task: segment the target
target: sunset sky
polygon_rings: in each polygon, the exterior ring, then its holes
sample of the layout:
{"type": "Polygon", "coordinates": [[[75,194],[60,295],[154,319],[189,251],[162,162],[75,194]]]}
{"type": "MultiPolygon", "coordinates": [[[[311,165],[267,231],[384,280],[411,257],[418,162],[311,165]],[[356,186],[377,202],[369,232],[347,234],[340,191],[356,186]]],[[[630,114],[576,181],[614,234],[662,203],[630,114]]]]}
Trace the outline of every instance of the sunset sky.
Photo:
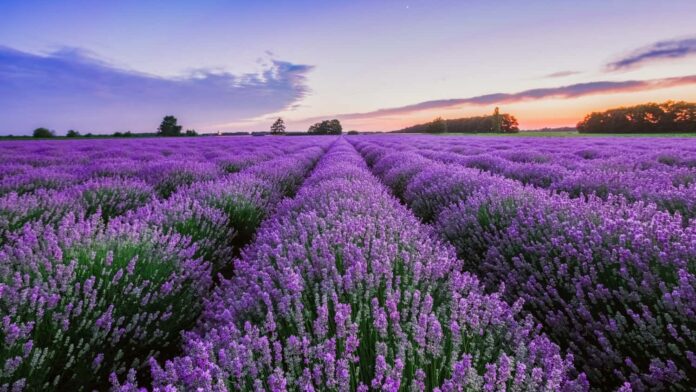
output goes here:
{"type": "Polygon", "coordinates": [[[667,99],[696,101],[696,1],[589,0],[581,1],[357,0],[289,1],[61,1],[1,0],[0,9],[0,134],[27,134],[40,125],[62,133],[69,129],[98,133],[119,131],[154,132],[164,114],[176,115],[185,128],[196,128],[199,132],[267,130],[275,118],[283,116],[290,130],[304,130],[319,119],[338,118],[346,129],[387,131],[440,117],[452,118],[491,113],[496,105],[517,117],[522,129],[575,125],[588,112],[613,107],[667,99]]]}

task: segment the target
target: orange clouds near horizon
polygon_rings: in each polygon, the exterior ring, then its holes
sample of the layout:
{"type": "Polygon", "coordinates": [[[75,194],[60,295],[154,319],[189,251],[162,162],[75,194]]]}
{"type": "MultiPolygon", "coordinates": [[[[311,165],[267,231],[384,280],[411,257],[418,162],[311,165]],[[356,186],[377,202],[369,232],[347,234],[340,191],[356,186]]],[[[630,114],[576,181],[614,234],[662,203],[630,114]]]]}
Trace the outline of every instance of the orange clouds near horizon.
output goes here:
{"type": "Polygon", "coordinates": [[[689,84],[658,89],[654,89],[602,94],[596,94],[570,98],[551,98],[485,105],[464,104],[455,106],[414,111],[409,113],[367,116],[363,118],[348,118],[342,119],[340,115],[334,117],[342,121],[345,130],[354,129],[368,131],[389,131],[401,129],[413,125],[431,121],[438,116],[448,119],[491,114],[496,106],[500,107],[501,112],[513,114],[518,120],[521,129],[535,129],[547,127],[557,127],[574,126],[588,114],[592,112],[605,110],[623,106],[629,106],[651,102],[663,102],[668,100],[696,102],[696,88],[689,84]]]}

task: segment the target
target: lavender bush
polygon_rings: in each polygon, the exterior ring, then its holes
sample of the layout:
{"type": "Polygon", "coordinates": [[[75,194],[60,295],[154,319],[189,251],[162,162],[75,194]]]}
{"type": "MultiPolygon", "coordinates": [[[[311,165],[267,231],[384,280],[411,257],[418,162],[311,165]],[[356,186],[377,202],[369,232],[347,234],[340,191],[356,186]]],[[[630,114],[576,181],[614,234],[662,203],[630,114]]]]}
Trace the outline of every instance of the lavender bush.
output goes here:
{"type": "Polygon", "coordinates": [[[11,235],[19,230],[26,224],[32,222],[37,222],[43,225],[52,227],[56,225],[67,215],[71,213],[80,215],[84,213],[82,210],[82,206],[73,195],[67,195],[63,192],[57,191],[52,191],[40,190],[32,194],[19,195],[13,192],[0,197],[0,245],[2,245],[11,235]]]}
{"type": "MultiPolygon", "coordinates": [[[[9,151],[23,162],[2,178],[9,193],[0,198],[0,306],[2,315],[0,361],[0,390],[87,390],[106,388],[110,376],[118,377],[130,370],[135,375],[150,358],[167,357],[179,351],[180,332],[193,328],[212,283],[212,271],[223,264],[229,265],[236,245],[235,227],[247,230],[247,241],[260,221],[281,199],[276,186],[260,177],[292,178],[282,189],[292,191],[290,183],[298,183],[323,151],[320,147],[307,148],[311,143],[290,143],[282,149],[259,153],[258,163],[288,152],[292,155],[267,169],[220,179],[217,166],[195,160],[215,153],[195,150],[185,153],[174,145],[169,151],[158,146],[150,152],[138,145],[136,155],[127,156],[130,150],[105,146],[101,153],[91,148],[78,148],[69,155],[57,153],[49,160],[21,158],[40,151],[20,151],[25,147],[43,143],[28,143],[9,151]],[[69,163],[94,161],[89,170],[73,170],[64,176],[50,177],[66,167],[58,156],[71,156],[69,163]],[[157,161],[137,170],[129,170],[143,160],[157,161]],[[153,187],[140,180],[138,176],[151,183],[153,187]],[[88,180],[81,183],[74,182],[79,178],[88,180]]],[[[47,143],[40,153],[61,149],[63,145],[47,143]]]]}
{"type": "Polygon", "coordinates": [[[274,138],[233,137],[9,142],[0,144],[0,391],[47,390],[190,390],[490,390],[690,390],[696,382],[696,222],[696,145],[679,139],[431,137],[389,136],[274,138]]]}
{"type": "Polygon", "coordinates": [[[116,222],[104,228],[98,219],[82,220],[68,216],[54,229],[38,224],[24,226],[20,235],[0,249],[0,308],[3,314],[0,336],[3,342],[0,352],[0,389],[15,390],[86,390],[103,387],[110,372],[120,373],[129,368],[138,368],[150,357],[177,344],[180,331],[191,327],[201,306],[202,298],[211,283],[209,265],[193,257],[196,250],[186,238],[176,235],[165,235],[142,224],[127,225],[116,222]]]}
{"type": "Polygon", "coordinates": [[[249,242],[263,219],[269,214],[282,197],[270,183],[254,175],[248,174],[235,174],[218,180],[197,184],[181,191],[181,193],[205,205],[222,211],[226,218],[226,226],[235,233],[230,239],[230,244],[238,248],[249,242]]]}
{"type": "Polygon", "coordinates": [[[525,298],[525,307],[544,323],[550,336],[576,354],[578,362],[594,384],[609,387],[628,383],[636,390],[687,388],[695,383],[696,366],[694,329],[696,319],[696,226],[681,228],[681,220],[647,206],[630,205],[622,202],[605,203],[598,199],[579,201],[530,189],[521,190],[516,187],[489,188],[446,210],[441,215],[436,230],[455,245],[459,253],[471,259],[486,283],[494,285],[504,282],[508,295],[525,298]]]}
{"type": "MultiPolygon", "coordinates": [[[[207,305],[197,334],[189,334],[185,347],[187,354],[161,367],[153,361],[153,374],[156,389],[176,388],[184,390],[335,390],[402,389],[454,391],[462,389],[585,390],[584,378],[572,379],[572,358],[562,356],[556,346],[538,332],[531,319],[518,317],[519,304],[510,307],[496,295],[484,295],[475,276],[461,272],[460,263],[447,247],[430,238],[413,217],[371,176],[350,145],[339,141],[322,160],[295,199],[283,203],[274,217],[263,225],[256,241],[235,264],[236,276],[221,284],[207,305]]],[[[133,377],[122,383],[112,380],[122,390],[133,388],[133,377]]]]}
{"type": "Polygon", "coordinates": [[[74,187],[70,191],[75,194],[87,215],[98,213],[106,223],[113,218],[124,214],[129,211],[133,210],[146,204],[152,200],[154,196],[154,190],[148,185],[141,181],[131,179],[109,178],[104,178],[100,179],[92,180],[74,187]]]}
{"type": "Polygon", "coordinates": [[[435,231],[455,246],[467,269],[477,273],[490,289],[504,284],[507,299],[523,298],[527,310],[543,323],[548,334],[563,347],[573,353],[593,384],[605,388],[619,387],[648,390],[676,387],[686,389],[694,383],[696,336],[692,332],[696,321],[694,303],[696,288],[696,230],[693,223],[684,227],[681,217],[658,211],[655,204],[631,203],[610,193],[604,194],[606,201],[592,196],[586,199],[575,199],[468,169],[433,163],[427,165],[411,153],[401,153],[401,159],[386,152],[375,163],[375,172],[391,162],[399,162],[391,171],[381,172],[387,184],[390,176],[409,178],[405,200],[422,219],[431,220],[436,217],[435,231]]]}
{"type": "MultiPolygon", "coordinates": [[[[696,171],[693,164],[696,160],[696,149],[679,139],[622,139],[618,141],[601,138],[571,139],[537,138],[435,138],[424,136],[407,136],[388,140],[364,138],[359,140],[356,145],[372,167],[387,154],[396,151],[419,155],[438,162],[459,165],[501,175],[534,186],[568,192],[573,197],[588,196],[594,194],[605,199],[610,195],[621,195],[632,201],[654,202],[660,209],[681,215],[685,224],[696,215],[696,171]]],[[[400,195],[402,191],[399,186],[393,188],[396,195],[400,195]]],[[[381,176],[379,168],[375,168],[377,174],[381,176]]]]}
{"type": "Polygon", "coordinates": [[[170,161],[165,160],[152,163],[143,167],[138,176],[153,186],[160,197],[167,198],[176,191],[179,187],[193,184],[194,182],[214,179],[220,174],[217,166],[211,163],[183,161],[174,160],[170,161]]]}

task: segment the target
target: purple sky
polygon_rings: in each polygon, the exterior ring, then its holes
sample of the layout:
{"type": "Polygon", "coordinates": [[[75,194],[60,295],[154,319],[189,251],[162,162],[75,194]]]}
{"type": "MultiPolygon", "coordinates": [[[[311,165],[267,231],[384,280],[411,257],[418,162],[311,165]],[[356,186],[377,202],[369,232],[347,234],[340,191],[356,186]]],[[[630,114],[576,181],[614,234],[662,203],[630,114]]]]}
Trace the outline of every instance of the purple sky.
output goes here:
{"type": "Polygon", "coordinates": [[[517,116],[523,128],[573,125],[588,111],[648,101],[672,99],[696,100],[696,1],[663,1],[658,8],[653,1],[466,1],[462,0],[268,1],[122,1],[116,2],[3,0],[0,9],[0,134],[26,134],[43,125],[61,133],[70,128],[85,132],[154,131],[163,115],[174,113],[185,127],[205,132],[220,130],[266,130],[276,117],[283,116],[291,129],[304,130],[314,120],[338,117],[346,129],[389,130],[441,116],[450,118],[488,113],[496,106],[517,116]]]}

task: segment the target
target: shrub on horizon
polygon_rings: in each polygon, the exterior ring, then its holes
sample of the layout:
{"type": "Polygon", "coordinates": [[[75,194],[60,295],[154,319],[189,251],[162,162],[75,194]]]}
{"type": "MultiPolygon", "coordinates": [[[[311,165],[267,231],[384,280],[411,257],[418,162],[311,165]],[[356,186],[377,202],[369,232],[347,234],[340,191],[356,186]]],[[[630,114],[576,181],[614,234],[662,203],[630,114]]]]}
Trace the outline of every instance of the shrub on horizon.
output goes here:
{"type": "Polygon", "coordinates": [[[33,137],[36,138],[51,138],[55,137],[55,133],[52,131],[46,128],[41,127],[36,129],[33,132],[33,137]]]}

